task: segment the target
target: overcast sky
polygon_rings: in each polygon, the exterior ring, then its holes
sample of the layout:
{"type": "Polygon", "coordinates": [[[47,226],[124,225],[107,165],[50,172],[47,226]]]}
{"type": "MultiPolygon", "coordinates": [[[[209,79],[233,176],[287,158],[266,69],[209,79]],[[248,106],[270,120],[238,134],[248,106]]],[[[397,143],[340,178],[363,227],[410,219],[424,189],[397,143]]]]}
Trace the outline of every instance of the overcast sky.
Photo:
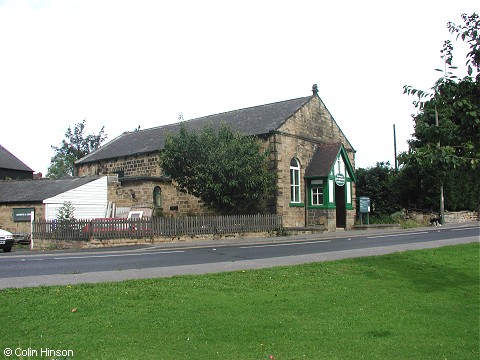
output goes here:
{"type": "MultiPolygon", "coordinates": [[[[109,141],[124,132],[177,122],[180,113],[188,119],[251,106],[308,96],[314,83],[318,84],[319,95],[357,152],[356,167],[370,167],[381,161],[394,163],[393,124],[396,124],[398,152],[407,150],[407,142],[413,131],[413,99],[403,94],[403,84],[429,90],[440,75],[433,69],[442,67],[440,52],[444,40],[453,39],[446,27],[448,20],[461,24],[461,13],[480,12],[479,0],[326,1],[320,0],[230,1],[56,0],[0,0],[0,144],[35,171],[46,174],[53,152],[50,145],[60,145],[67,128],[86,119],[88,133],[98,133],[103,125],[109,141]]],[[[454,64],[462,68],[458,75],[464,76],[465,46],[455,41],[454,64]]]]}

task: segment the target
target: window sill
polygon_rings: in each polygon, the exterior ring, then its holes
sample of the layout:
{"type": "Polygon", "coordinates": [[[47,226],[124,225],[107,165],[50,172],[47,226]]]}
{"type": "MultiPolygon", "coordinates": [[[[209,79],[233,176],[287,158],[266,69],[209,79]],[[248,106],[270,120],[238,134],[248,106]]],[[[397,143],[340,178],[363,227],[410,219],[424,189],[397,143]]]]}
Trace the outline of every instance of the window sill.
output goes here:
{"type": "Polygon", "coordinates": [[[304,207],[304,203],[289,203],[289,206],[292,207],[304,207]]]}

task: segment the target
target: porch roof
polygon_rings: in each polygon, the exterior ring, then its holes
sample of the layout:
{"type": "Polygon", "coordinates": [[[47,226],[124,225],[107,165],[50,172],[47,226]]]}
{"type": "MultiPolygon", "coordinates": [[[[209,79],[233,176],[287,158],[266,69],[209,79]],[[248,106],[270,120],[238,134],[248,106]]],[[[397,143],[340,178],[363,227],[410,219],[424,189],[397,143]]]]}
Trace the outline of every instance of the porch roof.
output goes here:
{"type": "Polygon", "coordinates": [[[327,143],[319,144],[311,159],[311,160],[307,167],[305,174],[305,178],[322,177],[327,177],[330,173],[334,164],[338,157],[339,153],[342,153],[347,169],[352,179],[355,179],[355,176],[350,161],[342,144],[338,142],[339,143],[327,143]]]}

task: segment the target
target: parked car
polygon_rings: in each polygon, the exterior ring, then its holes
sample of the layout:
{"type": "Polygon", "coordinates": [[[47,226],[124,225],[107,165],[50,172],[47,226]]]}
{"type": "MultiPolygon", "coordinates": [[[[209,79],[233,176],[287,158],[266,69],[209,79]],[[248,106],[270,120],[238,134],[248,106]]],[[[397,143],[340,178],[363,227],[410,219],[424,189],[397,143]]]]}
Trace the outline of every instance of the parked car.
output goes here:
{"type": "Polygon", "coordinates": [[[12,248],[14,243],[14,239],[13,234],[5,230],[0,229],[0,248],[2,248],[4,252],[10,252],[12,248]]]}

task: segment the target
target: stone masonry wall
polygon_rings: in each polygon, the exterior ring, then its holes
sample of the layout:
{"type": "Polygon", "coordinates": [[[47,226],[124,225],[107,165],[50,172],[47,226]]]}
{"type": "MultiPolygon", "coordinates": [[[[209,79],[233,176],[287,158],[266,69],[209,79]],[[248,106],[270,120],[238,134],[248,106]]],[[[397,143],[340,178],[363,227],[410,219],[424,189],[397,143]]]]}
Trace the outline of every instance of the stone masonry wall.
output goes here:
{"type": "Polygon", "coordinates": [[[336,209],[310,209],[307,213],[307,220],[308,226],[325,226],[328,231],[336,231],[336,209]]]}
{"type": "Polygon", "coordinates": [[[173,243],[184,243],[187,241],[192,242],[206,240],[222,240],[226,241],[233,240],[237,241],[242,239],[256,237],[256,238],[265,237],[270,237],[275,234],[271,232],[258,232],[254,233],[236,233],[219,235],[215,234],[189,236],[187,235],[171,237],[137,238],[130,238],[110,239],[102,240],[92,239],[88,241],[51,240],[44,240],[34,239],[34,251],[61,249],[85,249],[120,246],[173,243]]]}
{"type": "Polygon", "coordinates": [[[9,231],[13,233],[17,233],[30,234],[31,230],[30,226],[30,222],[13,222],[13,208],[35,208],[35,220],[44,219],[45,217],[45,213],[43,204],[33,203],[16,203],[14,204],[0,204],[0,228],[9,231]]]}
{"type": "Polygon", "coordinates": [[[479,214],[478,212],[470,211],[459,211],[457,212],[445,212],[444,217],[445,223],[462,223],[466,222],[479,221],[480,219],[479,214]]]}
{"type": "Polygon", "coordinates": [[[159,157],[158,153],[150,153],[148,154],[140,155],[124,158],[114,159],[110,159],[96,163],[83,164],[77,167],[78,176],[87,176],[107,174],[122,173],[124,177],[147,176],[154,176],[158,177],[162,175],[161,168],[159,165],[159,157]]]}
{"type": "MultiPolygon", "coordinates": [[[[278,188],[277,197],[277,213],[283,216],[284,225],[288,227],[294,227],[305,226],[305,208],[290,206],[290,162],[293,157],[298,158],[300,165],[300,179],[303,179],[310,159],[314,152],[315,144],[298,138],[276,134],[275,137],[275,146],[277,150],[277,184],[278,188]]],[[[305,184],[301,180],[301,202],[305,204],[305,184]]]]}
{"type": "Polygon", "coordinates": [[[195,215],[207,214],[211,213],[203,204],[199,199],[189,194],[183,193],[176,189],[171,181],[156,181],[134,180],[136,181],[110,182],[108,188],[108,196],[109,200],[115,203],[119,207],[148,208],[154,210],[153,196],[154,188],[158,186],[161,190],[162,205],[160,209],[164,216],[195,215]]]}
{"type": "Polygon", "coordinates": [[[162,203],[161,212],[166,216],[175,216],[193,214],[198,215],[212,213],[202,203],[199,199],[191,195],[178,191],[170,180],[160,178],[163,174],[159,161],[158,153],[148,153],[150,154],[139,155],[129,158],[111,159],[95,163],[87,164],[79,166],[77,170],[79,176],[83,176],[101,174],[119,174],[123,175],[123,180],[117,181],[110,181],[108,188],[108,199],[118,207],[146,208],[153,209],[154,205],[153,200],[153,192],[155,187],[159,186],[161,190],[162,203]],[[139,179],[148,177],[157,178],[151,180],[139,179]]]}
{"type": "MultiPolygon", "coordinates": [[[[276,163],[278,178],[278,190],[277,213],[283,215],[284,226],[305,226],[306,215],[304,207],[290,207],[290,161],[294,156],[299,160],[301,169],[300,174],[301,179],[304,179],[305,172],[316,149],[317,143],[326,143],[341,142],[346,150],[353,167],[355,162],[353,149],[344,135],[322,102],[318,97],[313,97],[311,101],[302,108],[281,127],[275,137],[270,139],[270,148],[275,148],[276,163]]],[[[323,221],[330,231],[335,229],[335,211],[325,211],[321,213],[310,215],[311,219],[308,221],[308,225],[314,225],[323,221]]],[[[354,226],[355,210],[347,210],[347,228],[354,226]]],[[[306,207],[305,190],[305,183],[301,183],[301,198],[306,207]]],[[[353,208],[355,209],[355,183],[352,187],[353,208]]]]}

